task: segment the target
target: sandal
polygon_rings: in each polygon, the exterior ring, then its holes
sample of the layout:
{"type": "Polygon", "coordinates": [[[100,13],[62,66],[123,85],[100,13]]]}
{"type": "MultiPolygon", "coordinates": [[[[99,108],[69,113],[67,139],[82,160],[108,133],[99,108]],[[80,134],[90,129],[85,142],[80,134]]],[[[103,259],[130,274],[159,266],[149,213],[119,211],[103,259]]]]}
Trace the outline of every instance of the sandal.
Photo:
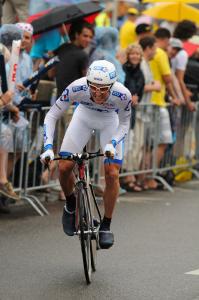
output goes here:
{"type": "Polygon", "coordinates": [[[148,182],[148,189],[153,190],[164,190],[164,185],[160,182],[154,179],[149,181],[148,182]]]}
{"type": "Polygon", "coordinates": [[[141,192],[143,190],[141,186],[136,183],[132,182],[127,182],[122,184],[122,188],[123,188],[128,192],[141,192]]]}
{"type": "Polygon", "coordinates": [[[148,186],[147,182],[143,181],[138,183],[136,183],[140,186],[141,186],[144,191],[145,191],[149,190],[149,186],[148,186]]]}

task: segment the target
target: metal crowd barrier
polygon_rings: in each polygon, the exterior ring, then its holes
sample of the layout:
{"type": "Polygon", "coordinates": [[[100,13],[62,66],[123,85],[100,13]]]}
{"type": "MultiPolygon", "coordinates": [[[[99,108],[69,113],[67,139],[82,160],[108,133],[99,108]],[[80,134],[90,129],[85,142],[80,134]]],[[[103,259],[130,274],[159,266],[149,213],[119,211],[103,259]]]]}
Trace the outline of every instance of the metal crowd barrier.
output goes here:
{"type": "MultiPolygon", "coordinates": [[[[163,172],[174,169],[189,168],[199,179],[199,173],[193,167],[199,163],[199,138],[197,134],[199,127],[199,102],[197,105],[197,111],[193,112],[189,112],[185,107],[175,107],[171,106],[167,108],[170,112],[170,116],[172,120],[173,143],[168,145],[163,159],[159,167],[157,164],[158,138],[160,134],[160,111],[159,107],[151,105],[139,105],[137,109],[136,116],[135,128],[130,130],[125,143],[125,150],[124,161],[120,176],[134,175],[154,178],[162,182],[167,189],[172,192],[173,188],[159,175],[163,172]],[[186,157],[186,163],[176,163],[181,156],[186,157]]],[[[35,191],[54,187],[59,185],[58,180],[51,182],[50,177],[58,178],[57,165],[52,166],[48,180],[44,180],[43,176],[46,172],[40,162],[39,157],[43,147],[43,123],[45,115],[50,107],[45,107],[39,110],[34,109],[24,112],[24,118],[28,120],[28,124],[18,139],[16,138],[17,134],[17,129],[13,136],[14,140],[14,159],[12,175],[12,183],[15,191],[19,193],[21,199],[27,201],[39,215],[43,216],[49,212],[36,195],[35,191]]],[[[62,119],[57,122],[55,134],[55,152],[58,152],[67,126],[74,110],[71,108],[62,119]]],[[[91,175],[91,179],[94,185],[99,186],[103,185],[104,179],[102,159],[94,159],[90,165],[91,175]]],[[[99,132],[94,132],[88,144],[89,151],[96,151],[100,148],[99,141],[99,132]]],[[[2,115],[0,115],[0,134],[2,129],[2,115]]]]}
{"type": "Polygon", "coordinates": [[[178,107],[172,106],[167,106],[169,113],[171,123],[172,135],[172,143],[168,144],[162,160],[158,167],[157,155],[159,140],[159,136],[161,136],[160,123],[160,118],[161,116],[159,107],[154,105],[139,105],[136,114],[135,128],[129,132],[128,138],[126,140],[124,162],[120,177],[131,175],[136,175],[141,178],[145,176],[159,180],[169,191],[173,192],[173,188],[160,174],[166,171],[172,170],[183,169],[187,168],[193,172],[197,178],[199,178],[199,174],[197,170],[192,167],[196,166],[199,162],[199,156],[198,154],[199,148],[197,131],[199,126],[199,103],[197,103],[197,110],[194,112],[189,112],[185,106],[178,107]],[[182,156],[186,162],[176,164],[182,156]]]}
{"type": "MultiPolygon", "coordinates": [[[[46,189],[55,187],[59,185],[57,178],[58,178],[58,169],[56,163],[52,163],[50,168],[51,170],[50,172],[41,164],[40,159],[40,155],[43,150],[43,125],[44,119],[49,107],[43,107],[40,111],[36,110],[32,110],[29,116],[28,143],[27,159],[25,165],[25,180],[24,185],[22,191],[22,195],[33,207],[33,203],[36,205],[35,210],[41,215],[48,214],[48,212],[39,199],[36,195],[34,191],[40,191],[46,189]],[[51,174],[54,179],[52,182],[51,178],[51,174]],[[45,173],[45,177],[43,176],[45,173]]],[[[56,125],[54,143],[55,149],[55,155],[57,155],[59,151],[65,131],[72,113],[70,110],[69,112],[58,121],[56,125]]]]}

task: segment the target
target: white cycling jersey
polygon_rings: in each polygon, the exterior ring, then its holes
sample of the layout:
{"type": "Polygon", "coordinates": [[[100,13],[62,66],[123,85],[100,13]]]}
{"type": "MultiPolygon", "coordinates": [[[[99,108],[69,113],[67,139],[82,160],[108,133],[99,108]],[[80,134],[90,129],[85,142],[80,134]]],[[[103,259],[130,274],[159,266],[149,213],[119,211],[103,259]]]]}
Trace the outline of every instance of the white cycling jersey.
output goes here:
{"type": "Polygon", "coordinates": [[[131,92],[119,82],[115,82],[110,90],[110,94],[106,102],[100,105],[95,103],[91,98],[86,76],[71,83],[64,91],[51,108],[47,114],[44,123],[44,145],[46,150],[53,143],[53,139],[56,121],[58,120],[71,103],[79,103],[78,107],[75,110],[71,123],[70,123],[63,141],[61,152],[76,152],[82,148],[89,138],[93,129],[98,129],[102,131],[103,136],[101,143],[102,147],[104,147],[106,143],[111,142],[111,140],[115,140],[118,145],[128,133],[131,113],[131,92]],[[73,144],[77,146],[70,146],[73,144]]]}

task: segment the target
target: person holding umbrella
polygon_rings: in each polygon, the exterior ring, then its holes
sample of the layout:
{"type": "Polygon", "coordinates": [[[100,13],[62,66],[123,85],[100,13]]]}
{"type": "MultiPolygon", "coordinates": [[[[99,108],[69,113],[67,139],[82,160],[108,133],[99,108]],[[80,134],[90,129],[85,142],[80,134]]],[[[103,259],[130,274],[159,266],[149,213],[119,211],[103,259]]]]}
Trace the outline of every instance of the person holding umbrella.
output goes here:
{"type": "Polygon", "coordinates": [[[89,46],[91,42],[94,35],[94,29],[91,24],[84,21],[77,21],[72,24],[70,28],[69,33],[70,43],[65,43],[58,48],[58,49],[54,51],[54,54],[58,55],[60,62],[55,69],[55,75],[57,86],[57,93],[59,97],[67,85],[68,85],[73,81],[85,75],[87,70],[88,64],[88,55],[83,50],[89,46]]]}

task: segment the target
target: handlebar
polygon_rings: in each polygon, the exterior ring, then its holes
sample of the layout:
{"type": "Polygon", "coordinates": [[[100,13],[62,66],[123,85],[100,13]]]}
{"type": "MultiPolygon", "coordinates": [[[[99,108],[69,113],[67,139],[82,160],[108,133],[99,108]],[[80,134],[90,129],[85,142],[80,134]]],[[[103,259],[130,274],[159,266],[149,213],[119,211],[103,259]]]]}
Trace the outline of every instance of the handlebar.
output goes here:
{"type": "Polygon", "coordinates": [[[100,153],[100,149],[99,151],[92,153],[87,152],[79,153],[70,154],[66,156],[62,156],[54,158],[54,160],[71,160],[76,161],[89,160],[97,157],[104,156],[104,154],[100,153]]]}
{"type": "MultiPolygon", "coordinates": [[[[104,156],[110,159],[112,159],[113,158],[111,152],[107,150],[105,154],[99,152],[101,151],[99,150],[96,152],[91,153],[87,152],[79,153],[75,153],[64,156],[55,157],[53,160],[57,161],[58,160],[69,160],[73,161],[80,162],[84,160],[89,160],[98,157],[104,157],[104,156]]],[[[50,161],[50,157],[46,157],[45,162],[46,160],[46,165],[48,166],[50,161]]]]}

